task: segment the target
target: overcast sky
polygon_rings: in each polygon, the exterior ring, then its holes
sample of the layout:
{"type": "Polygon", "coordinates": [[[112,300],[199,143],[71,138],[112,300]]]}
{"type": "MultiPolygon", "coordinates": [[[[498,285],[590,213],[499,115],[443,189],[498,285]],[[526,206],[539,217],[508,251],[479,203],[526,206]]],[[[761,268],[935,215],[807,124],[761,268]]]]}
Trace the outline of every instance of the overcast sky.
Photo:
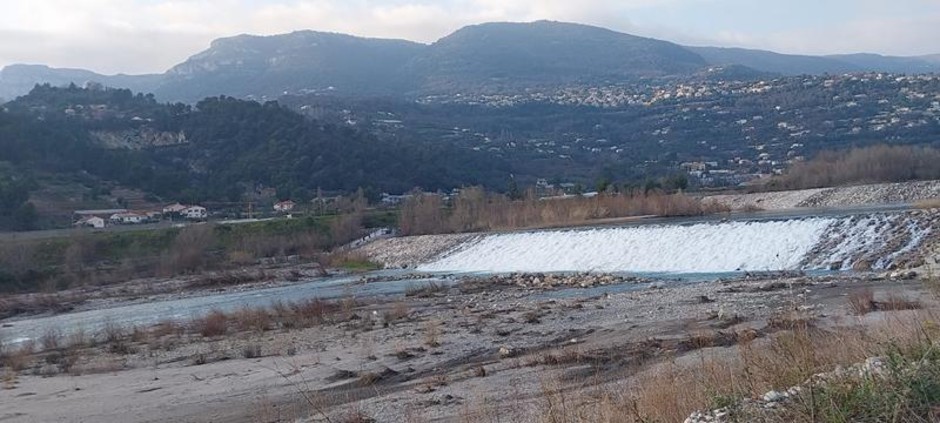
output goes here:
{"type": "Polygon", "coordinates": [[[308,29],[348,33],[362,36],[399,38],[430,43],[465,25],[493,21],[528,21],[546,19],[598,25],[616,30],[688,44],[751,47],[785,52],[815,54],[865,52],[897,55],[940,54],[940,0],[383,0],[0,0],[0,65],[15,63],[39,63],[59,67],[85,68],[104,73],[137,73],[160,72],[206,48],[212,39],[244,33],[273,34],[308,29]]]}

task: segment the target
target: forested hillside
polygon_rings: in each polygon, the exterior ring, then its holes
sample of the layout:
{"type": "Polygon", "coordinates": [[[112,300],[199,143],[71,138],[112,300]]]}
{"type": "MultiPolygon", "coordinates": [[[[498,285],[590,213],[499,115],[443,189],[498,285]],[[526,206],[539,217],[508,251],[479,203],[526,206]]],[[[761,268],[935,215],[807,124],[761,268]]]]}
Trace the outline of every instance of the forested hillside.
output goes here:
{"type": "Polygon", "coordinates": [[[483,152],[415,139],[381,140],[357,129],[314,121],[273,102],[263,104],[226,97],[208,98],[191,107],[183,104],[159,104],[150,95],[134,94],[127,90],[99,88],[86,89],[73,86],[61,88],[38,86],[29,95],[7,104],[0,114],[0,147],[5,153],[1,162],[12,171],[0,181],[6,209],[0,211],[0,222],[6,229],[25,226],[15,222],[23,213],[24,193],[29,191],[28,175],[90,175],[99,182],[111,181],[147,192],[166,200],[184,198],[190,201],[218,200],[234,201],[259,188],[274,188],[282,198],[308,199],[319,190],[349,192],[361,187],[372,193],[406,191],[415,187],[434,190],[469,184],[505,186],[510,172],[506,163],[483,152]],[[145,134],[173,134],[174,144],[148,144],[145,134]],[[130,147],[110,145],[102,141],[122,136],[130,147]]]}

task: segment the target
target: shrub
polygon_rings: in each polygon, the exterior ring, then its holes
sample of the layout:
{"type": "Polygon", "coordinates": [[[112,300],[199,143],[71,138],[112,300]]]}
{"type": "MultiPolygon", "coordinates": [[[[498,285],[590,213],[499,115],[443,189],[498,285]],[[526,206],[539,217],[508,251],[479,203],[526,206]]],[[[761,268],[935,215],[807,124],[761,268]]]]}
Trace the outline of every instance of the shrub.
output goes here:
{"type": "Polygon", "coordinates": [[[416,192],[402,206],[399,222],[400,231],[406,235],[493,230],[568,225],[599,219],[647,215],[672,216],[688,216],[729,211],[727,207],[713,203],[703,204],[700,200],[681,194],[668,194],[657,191],[638,191],[618,193],[603,193],[594,197],[538,198],[531,197],[521,200],[513,200],[503,195],[485,192],[481,187],[463,189],[450,208],[446,207],[439,195],[416,192]]]}
{"type": "Polygon", "coordinates": [[[780,189],[798,189],[826,187],[855,183],[898,182],[914,180],[929,180],[940,179],[940,166],[935,165],[940,161],[940,150],[927,147],[877,145],[869,147],[840,151],[828,151],[819,153],[816,157],[809,161],[793,165],[786,174],[771,181],[768,187],[780,189]]]}
{"type": "Polygon", "coordinates": [[[218,310],[212,310],[206,315],[200,318],[195,319],[193,323],[194,327],[194,330],[204,337],[214,337],[223,335],[227,332],[228,324],[228,317],[222,312],[218,310]]]}
{"type": "Polygon", "coordinates": [[[440,338],[441,334],[441,322],[438,320],[430,320],[425,323],[423,328],[424,332],[424,342],[426,346],[433,347],[439,347],[441,344],[440,338]]]}
{"type": "Polygon", "coordinates": [[[398,321],[407,318],[410,314],[410,309],[407,303],[401,302],[396,302],[390,309],[385,311],[383,315],[383,319],[386,323],[390,323],[398,321]]]}
{"type": "Polygon", "coordinates": [[[191,272],[204,268],[208,259],[208,252],[215,242],[214,226],[207,224],[197,224],[184,227],[175,238],[170,249],[164,256],[161,266],[163,275],[172,275],[191,272]]]}
{"type": "Polygon", "coordinates": [[[272,329],[273,324],[271,315],[265,309],[251,308],[246,306],[239,309],[231,315],[231,319],[234,323],[235,327],[240,331],[248,331],[263,332],[272,329]]]}
{"type": "Polygon", "coordinates": [[[262,348],[260,344],[251,344],[243,346],[242,351],[242,356],[247,359],[249,359],[261,357],[262,353],[262,348]]]}
{"type": "Polygon", "coordinates": [[[861,316],[873,311],[874,307],[874,295],[872,290],[868,288],[856,290],[850,293],[848,297],[848,301],[851,311],[855,314],[861,316]]]}
{"type": "Polygon", "coordinates": [[[52,350],[58,350],[61,346],[62,338],[62,334],[61,330],[55,327],[48,327],[45,331],[39,338],[39,342],[43,350],[49,351],[52,350]]]}

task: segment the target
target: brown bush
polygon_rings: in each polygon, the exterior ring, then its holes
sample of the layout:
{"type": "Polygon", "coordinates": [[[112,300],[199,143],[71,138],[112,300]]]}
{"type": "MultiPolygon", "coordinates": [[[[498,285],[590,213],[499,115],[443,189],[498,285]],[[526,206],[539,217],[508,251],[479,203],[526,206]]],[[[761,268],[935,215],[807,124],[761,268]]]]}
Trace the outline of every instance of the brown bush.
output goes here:
{"type": "Polygon", "coordinates": [[[810,161],[793,165],[786,174],[771,181],[768,186],[777,189],[800,189],[826,187],[857,183],[898,182],[914,180],[927,180],[940,179],[940,150],[927,147],[877,145],[874,146],[843,151],[826,151],[820,153],[810,161]]]}
{"type": "Polygon", "coordinates": [[[877,309],[887,311],[914,310],[921,309],[922,305],[920,301],[916,300],[912,300],[895,294],[890,294],[885,301],[876,303],[877,309]]]}
{"type": "Polygon", "coordinates": [[[297,324],[298,327],[308,325],[312,323],[324,323],[334,320],[336,316],[343,310],[343,306],[334,302],[317,299],[313,299],[297,303],[291,304],[290,308],[294,311],[294,315],[301,320],[297,324]]]}
{"type": "Polygon", "coordinates": [[[243,307],[231,314],[230,320],[234,323],[235,328],[240,331],[246,331],[263,332],[273,329],[273,318],[266,310],[255,308],[243,307]]]}
{"type": "Polygon", "coordinates": [[[463,189],[455,199],[451,208],[446,208],[441,196],[417,192],[403,205],[399,223],[402,233],[408,235],[512,229],[576,224],[601,219],[646,215],[669,216],[687,216],[728,211],[726,207],[714,203],[704,204],[697,199],[681,194],[667,194],[655,191],[645,192],[640,191],[618,194],[606,193],[593,197],[539,198],[532,197],[522,200],[514,201],[503,195],[488,193],[478,187],[463,189]]]}
{"type": "Polygon", "coordinates": [[[401,302],[396,302],[392,307],[383,314],[383,319],[386,323],[390,323],[405,319],[410,316],[410,308],[407,303],[401,302]]]}
{"type": "Polygon", "coordinates": [[[203,288],[220,287],[241,285],[255,282],[271,280],[274,277],[262,269],[255,272],[239,271],[224,271],[202,277],[195,279],[187,284],[189,288],[203,288]]]}
{"type": "Polygon", "coordinates": [[[166,336],[173,335],[180,336],[185,332],[185,328],[177,322],[172,320],[164,320],[157,323],[151,330],[151,335],[157,338],[161,338],[166,336]]]}
{"type": "Polygon", "coordinates": [[[228,323],[229,318],[222,312],[218,310],[212,310],[206,315],[193,321],[194,330],[204,337],[212,337],[221,336],[227,333],[228,323]]]}
{"type": "Polygon", "coordinates": [[[866,288],[864,289],[856,290],[849,294],[848,301],[851,311],[857,315],[864,315],[874,310],[874,295],[871,289],[866,288]]]}
{"type": "Polygon", "coordinates": [[[215,243],[214,225],[205,224],[197,224],[184,227],[175,238],[169,251],[165,253],[161,266],[162,274],[167,275],[173,275],[201,270],[207,265],[209,257],[208,253],[215,243]]]}

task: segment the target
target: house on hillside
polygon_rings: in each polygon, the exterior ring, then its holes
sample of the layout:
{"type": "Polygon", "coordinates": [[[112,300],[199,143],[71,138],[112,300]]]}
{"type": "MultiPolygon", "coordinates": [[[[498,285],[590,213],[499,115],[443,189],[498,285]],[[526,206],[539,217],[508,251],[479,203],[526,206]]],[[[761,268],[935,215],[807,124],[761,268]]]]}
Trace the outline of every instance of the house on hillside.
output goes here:
{"type": "Polygon", "coordinates": [[[97,216],[91,215],[89,216],[85,216],[76,221],[73,225],[77,227],[89,227],[97,229],[101,229],[105,227],[106,223],[104,219],[97,216]]]}
{"type": "Polygon", "coordinates": [[[395,206],[405,202],[413,196],[411,194],[395,195],[390,194],[386,193],[381,193],[381,203],[386,206],[395,206]]]}
{"type": "Polygon", "coordinates": [[[110,216],[110,222],[118,224],[138,224],[146,222],[148,218],[146,214],[135,212],[127,212],[123,213],[116,213],[110,216]]]}
{"type": "Polygon", "coordinates": [[[296,205],[293,201],[289,200],[284,200],[286,201],[281,201],[274,204],[273,208],[275,212],[280,213],[290,213],[294,209],[296,205]]]}
{"type": "Polygon", "coordinates": [[[194,206],[190,206],[180,212],[180,215],[188,219],[198,220],[199,219],[204,219],[208,216],[206,207],[195,205],[194,206]]]}
{"type": "Polygon", "coordinates": [[[180,214],[189,207],[178,202],[173,204],[165,206],[162,211],[164,215],[180,214]]]}

